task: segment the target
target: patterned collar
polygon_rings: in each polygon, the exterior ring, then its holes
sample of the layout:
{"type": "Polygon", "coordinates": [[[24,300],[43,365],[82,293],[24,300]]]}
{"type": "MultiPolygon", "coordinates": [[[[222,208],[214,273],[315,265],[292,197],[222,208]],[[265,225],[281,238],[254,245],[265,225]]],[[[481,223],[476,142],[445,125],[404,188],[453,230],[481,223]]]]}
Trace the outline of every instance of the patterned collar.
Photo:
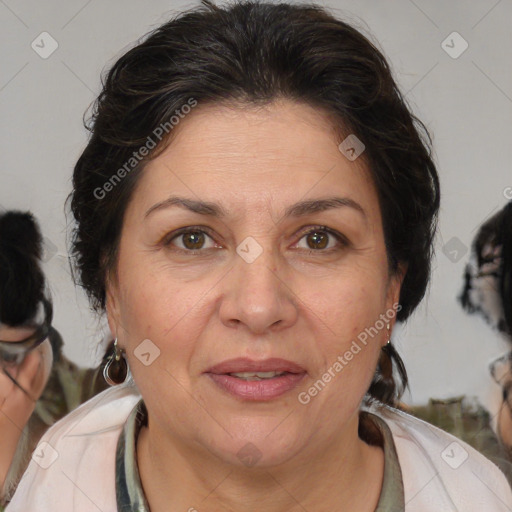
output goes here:
{"type": "MultiPolygon", "coordinates": [[[[147,425],[147,411],[142,399],[130,413],[119,438],[116,451],[116,495],[118,512],[151,512],[144,494],[138,469],[136,453],[136,443],[141,427],[147,425]]],[[[391,431],[383,419],[372,413],[366,412],[380,430],[383,436],[383,445],[385,461],[383,484],[378,504],[375,512],[405,512],[403,481],[402,475],[391,431]]]]}
{"type": "Polygon", "coordinates": [[[116,488],[116,496],[118,512],[151,512],[143,491],[137,464],[136,449],[136,443],[141,427],[147,425],[147,411],[144,403],[141,399],[131,412],[125,424],[117,443],[115,476],[116,488]]]}

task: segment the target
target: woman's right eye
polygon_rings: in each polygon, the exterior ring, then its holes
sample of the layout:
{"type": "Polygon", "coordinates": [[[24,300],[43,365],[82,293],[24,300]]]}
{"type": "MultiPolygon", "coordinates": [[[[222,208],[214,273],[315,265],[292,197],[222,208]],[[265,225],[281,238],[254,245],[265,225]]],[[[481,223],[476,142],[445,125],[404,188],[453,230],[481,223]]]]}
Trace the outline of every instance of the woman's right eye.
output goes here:
{"type": "Polygon", "coordinates": [[[203,230],[197,229],[189,229],[184,229],[172,234],[165,243],[166,246],[174,246],[185,252],[194,253],[202,250],[215,248],[216,244],[210,235],[203,230]]]}

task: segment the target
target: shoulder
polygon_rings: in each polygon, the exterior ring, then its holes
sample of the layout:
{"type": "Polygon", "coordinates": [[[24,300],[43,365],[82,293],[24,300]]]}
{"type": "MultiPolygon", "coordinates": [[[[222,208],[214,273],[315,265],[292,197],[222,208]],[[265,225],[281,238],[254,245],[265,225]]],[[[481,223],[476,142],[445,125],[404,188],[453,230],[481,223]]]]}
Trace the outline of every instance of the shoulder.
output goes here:
{"type": "Polygon", "coordinates": [[[7,510],[11,512],[31,510],[37,502],[37,511],[87,511],[96,508],[106,511],[115,510],[115,453],[117,441],[123,426],[130,412],[140,399],[140,395],[132,383],[127,383],[104,391],[83,404],[51,427],[36,446],[29,465],[7,510]]]}
{"type": "Polygon", "coordinates": [[[365,408],[385,421],[392,433],[403,477],[406,509],[418,512],[433,510],[432,506],[439,510],[463,510],[467,512],[486,510],[505,511],[512,510],[512,491],[504,475],[497,466],[468,444],[441,429],[411,415],[383,404],[377,403],[365,408]]]}

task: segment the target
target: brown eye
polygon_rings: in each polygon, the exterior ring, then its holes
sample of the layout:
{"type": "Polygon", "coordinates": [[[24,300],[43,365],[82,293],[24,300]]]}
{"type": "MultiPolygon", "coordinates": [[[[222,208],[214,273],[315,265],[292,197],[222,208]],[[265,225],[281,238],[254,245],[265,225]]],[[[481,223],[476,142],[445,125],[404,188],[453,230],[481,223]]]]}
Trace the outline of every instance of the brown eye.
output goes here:
{"type": "Polygon", "coordinates": [[[189,228],[187,229],[183,229],[173,234],[164,244],[170,248],[174,247],[184,252],[188,252],[193,253],[197,251],[203,252],[204,250],[215,248],[215,243],[212,237],[208,233],[201,229],[193,229],[189,228]]]}
{"type": "Polygon", "coordinates": [[[341,235],[329,229],[321,227],[316,227],[304,233],[299,242],[297,247],[311,251],[329,252],[328,251],[342,248],[348,245],[348,241],[341,235]]]}
{"type": "Polygon", "coordinates": [[[204,233],[200,232],[189,232],[182,235],[183,244],[187,249],[194,250],[201,249],[204,244],[205,239],[204,233]]]}
{"type": "Polygon", "coordinates": [[[323,232],[316,231],[309,233],[306,237],[307,242],[308,246],[312,249],[324,249],[328,244],[329,240],[329,236],[323,232]]]}

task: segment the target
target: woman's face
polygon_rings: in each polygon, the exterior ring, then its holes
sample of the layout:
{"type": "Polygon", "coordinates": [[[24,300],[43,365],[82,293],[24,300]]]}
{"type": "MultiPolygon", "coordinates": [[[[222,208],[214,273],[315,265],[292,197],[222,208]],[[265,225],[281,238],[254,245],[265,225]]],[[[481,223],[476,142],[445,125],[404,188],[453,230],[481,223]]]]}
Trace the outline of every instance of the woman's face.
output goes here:
{"type": "Polygon", "coordinates": [[[377,193],[360,158],[350,162],[338,148],[338,142],[325,116],[308,106],[284,101],[263,109],[234,109],[200,105],[176,127],[174,142],[144,169],[125,215],[116,272],[107,290],[107,309],[111,330],[126,351],[131,370],[147,406],[151,430],[192,449],[212,453],[228,463],[247,464],[247,457],[264,465],[275,465],[326,446],[343,431],[357,434],[358,409],[374,373],[381,348],[389,339],[384,321],[399,297],[400,280],[389,275],[377,193]]]}

